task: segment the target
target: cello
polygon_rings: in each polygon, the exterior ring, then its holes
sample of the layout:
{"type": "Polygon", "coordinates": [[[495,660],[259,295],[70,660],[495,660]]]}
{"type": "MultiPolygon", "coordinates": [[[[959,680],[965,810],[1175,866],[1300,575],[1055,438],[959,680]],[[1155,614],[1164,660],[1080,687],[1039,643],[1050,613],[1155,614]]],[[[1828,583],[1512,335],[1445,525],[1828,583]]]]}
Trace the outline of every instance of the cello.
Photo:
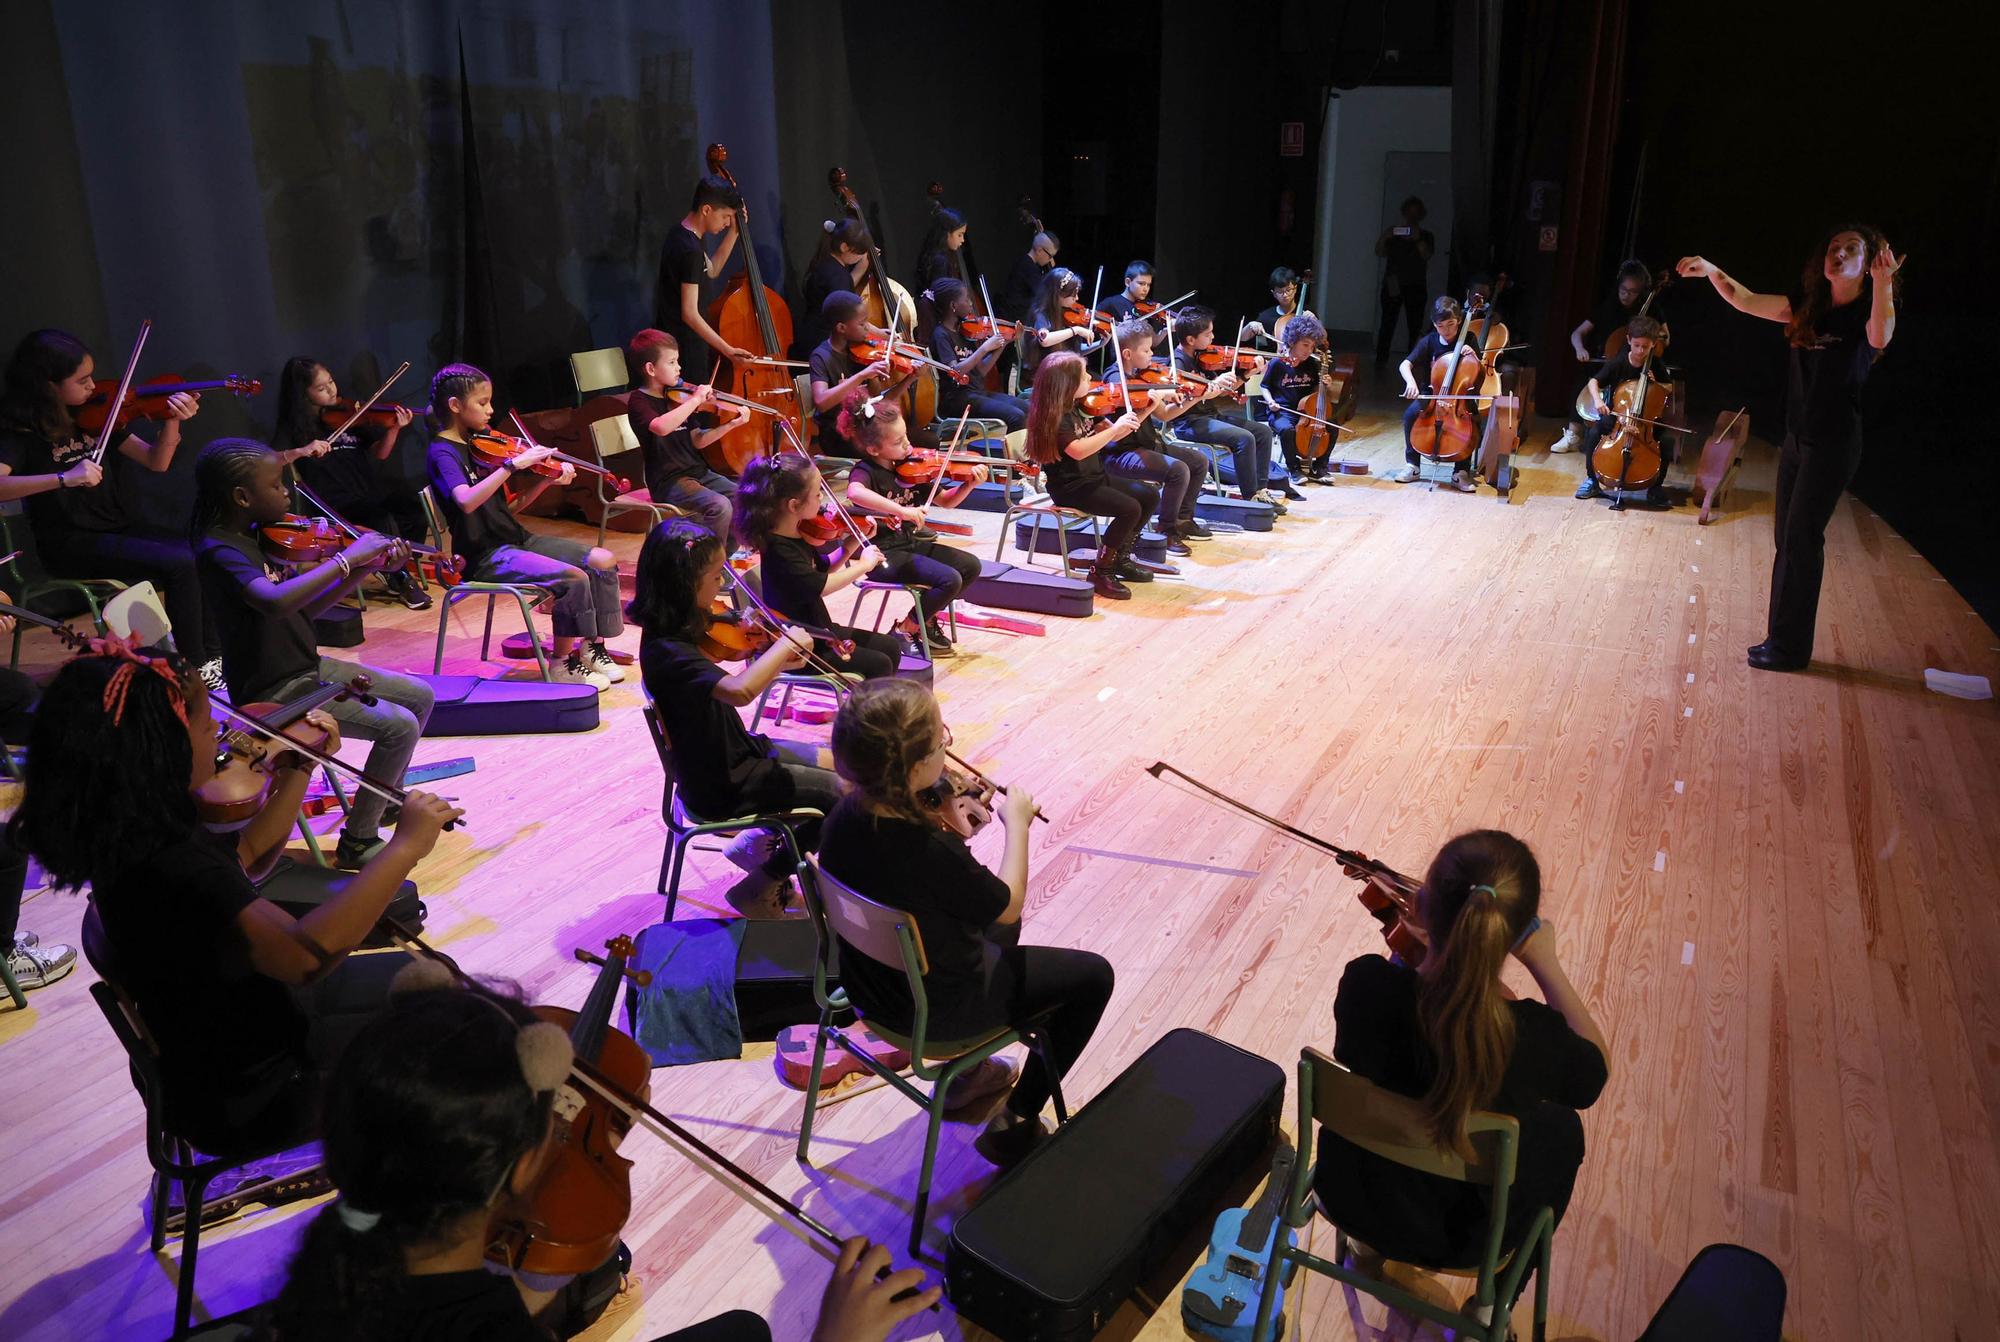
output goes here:
{"type": "MultiPolygon", "coordinates": [[[[1675,278],[1676,273],[1673,267],[1664,267],[1657,273],[1654,283],[1635,316],[1648,316],[1653,302],[1675,278]]],[[[1584,386],[1578,393],[1574,407],[1577,417],[1586,423],[1595,423],[1599,417],[1596,409],[1590,402],[1588,387],[1584,386]]],[[[1614,351],[1621,351],[1626,343],[1630,321],[1614,329],[1607,337],[1604,345],[1605,357],[1609,359],[1614,351]]]]}
{"type": "Polygon", "coordinates": [[[1418,398],[1427,402],[1412,423],[1410,441],[1415,451],[1431,461],[1457,465],[1470,463],[1479,441],[1479,430],[1472,404],[1478,402],[1487,371],[1479,355],[1466,350],[1470,329],[1470,317],[1485,309],[1474,295],[1468,294],[1465,311],[1460,317],[1458,333],[1450,350],[1430,365],[1430,395],[1418,398]]]}
{"type": "Polygon", "coordinates": [[[1613,510],[1622,510],[1627,492],[1652,490],[1664,477],[1665,457],[1657,430],[1676,427],[1662,422],[1674,385],[1653,376],[1654,362],[1667,340],[1663,329],[1662,337],[1647,357],[1636,380],[1620,383],[1607,400],[1607,412],[1617,419],[1617,427],[1603,437],[1592,452],[1586,467],[1601,489],[1613,496],[1613,510]]]}
{"type": "MultiPolygon", "coordinates": [[[[782,362],[793,338],[792,317],[781,296],[764,285],[749,230],[747,208],[739,206],[736,215],[744,267],[710,308],[709,320],[725,341],[736,347],[755,351],[770,363],[731,364],[729,388],[738,398],[762,405],[760,398],[798,393],[782,362]]],[[[739,426],[702,450],[714,469],[738,478],[749,461],[765,449],[762,429],[754,419],[739,426]]],[[[709,172],[742,191],[727,168],[728,150],[720,143],[712,143],[705,151],[709,172]]]]}

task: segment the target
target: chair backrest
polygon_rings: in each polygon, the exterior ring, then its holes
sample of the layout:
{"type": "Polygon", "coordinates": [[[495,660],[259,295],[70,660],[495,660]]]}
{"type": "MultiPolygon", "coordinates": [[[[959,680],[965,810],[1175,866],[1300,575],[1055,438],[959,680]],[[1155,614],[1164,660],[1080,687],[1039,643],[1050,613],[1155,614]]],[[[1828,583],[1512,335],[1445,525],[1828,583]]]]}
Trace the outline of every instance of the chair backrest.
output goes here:
{"type": "MultiPolygon", "coordinates": [[[[640,444],[627,416],[614,415],[592,421],[589,428],[596,459],[601,464],[616,455],[639,450],[640,444]]],[[[608,490],[609,484],[600,476],[600,484],[608,490]]]]}
{"type": "Polygon", "coordinates": [[[114,596],[103,605],[102,614],[106,625],[119,636],[134,639],[141,646],[152,646],[163,642],[172,633],[172,626],[159,595],[149,581],[141,581],[114,596]]]}
{"type": "Polygon", "coordinates": [[[4,575],[7,590],[18,600],[22,597],[31,580],[25,568],[24,561],[30,561],[39,572],[38,558],[32,550],[31,530],[23,515],[23,504],[19,501],[12,501],[0,506],[0,553],[8,556],[0,565],[0,575],[4,575]],[[16,531],[29,538],[26,544],[15,542],[16,531]]]}
{"type": "Polygon", "coordinates": [[[608,347],[571,354],[569,361],[579,406],[592,394],[607,391],[622,391],[628,387],[629,374],[623,348],[608,347]]]}
{"type": "Polygon", "coordinates": [[[911,914],[871,900],[825,872],[814,855],[808,855],[807,860],[827,921],[842,941],[854,950],[891,968],[915,971],[911,988],[914,996],[923,992],[921,978],[929,968],[919,929],[911,914]]]}
{"type": "Polygon", "coordinates": [[[664,786],[662,802],[662,816],[671,823],[674,793],[677,780],[672,748],[659,717],[657,709],[648,697],[642,708],[642,714],[657,753],[664,774],[664,786]]]}
{"type": "Polygon", "coordinates": [[[417,491],[417,497],[424,511],[430,543],[441,552],[449,553],[451,545],[451,535],[432,487],[427,485],[417,491]]]}
{"type": "Polygon", "coordinates": [[[1514,1173],[1514,1145],[1518,1135],[1518,1122],[1510,1116],[1479,1111],[1468,1118],[1468,1135],[1476,1157],[1468,1161],[1457,1153],[1436,1147],[1424,1122],[1418,1101],[1389,1091],[1352,1072],[1316,1049],[1308,1048],[1302,1052],[1302,1069],[1311,1075],[1311,1117],[1356,1146],[1407,1167],[1458,1181],[1505,1188],[1511,1184],[1514,1173]]]}

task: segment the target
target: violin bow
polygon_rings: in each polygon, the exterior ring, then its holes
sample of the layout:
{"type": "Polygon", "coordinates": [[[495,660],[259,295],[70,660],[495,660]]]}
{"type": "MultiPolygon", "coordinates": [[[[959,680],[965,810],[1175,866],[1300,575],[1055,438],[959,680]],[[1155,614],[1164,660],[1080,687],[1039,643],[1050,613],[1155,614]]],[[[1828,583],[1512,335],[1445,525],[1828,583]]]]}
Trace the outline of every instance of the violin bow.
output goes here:
{"type": "Polygon", "coordinates": [[[985,276],[982,271],[979,277],[979,281],[981,296],[985,306],[993,334],[999,334],[999,324],[1001,319],[991,300],[990,293],[985,276]]]}
{"type": "Polygon", "coordinates": [[[1103,267],[1100,262],[1096,271],[1091,302],[1085,313],[1086,320],[1084,327],[1085,335],[1084,346],[1087,350],[1093,343],[1095,332],[1094,328],[1097,312],[1097,304],[1101,295],[1103,267]]]}
{"type": "Polygon", "coordinates": [[[925,509],[931,507],[939,493],[946,469],[963,438],[969,422],[969,406],[962,413],[955,433],[939,462],[939,469],[925,501],[925,509]]]}
{"type": "MultiPolygon", "coordinates": [[[[736,592],[746,599],[771,627],[778,637],[784,637],[782,632],[787,622],[768,606],[761,596],[732,567],[725,563],[724,574],[736,592]]],[[[843,697],[850,691],[846,673],[819,655],[816,650],[806,650],[804,654],[805,663],[837,686],[836,694],[843,697]]]]}
{"type": "MultiPolygon", "coordinates": [[[[1359,436],[1360,431],[1304,412],[1300,409],[1285,406],[1278,402],[1268,386],[1260,386],[1261,398],[1269,405],[1282,413],[1313,422],[1338,432],[1359,436]]],[[[1458,399],[1480,399],[1475,396],[1458,399]]]]}
{"type": "MultiPolygon", "coordinates": [[[[399,378],[412,367],[410,361],[403,361],[376,390],[367,400],[358,405],[352,413],[328,438],[336,438],[349,429],[365,415],[399,378]]],[[[315,506],[323,506],[315,502],[315,506]]]]}
{"type": "MultiPolygon", "coordinates": [[[[1008,789],[1005,785],[998,783],[946,747],[945,754],[950,761],[979,781],[983,785],[990,787],[998,794],[1004,796],[1008,794],[1008,789]]],[[[1031,820],[1048,823],[1047,818],[1038,804],[1031,820]]]]}
{"type": "Polygon", "coordinates": [[[130,389],[137,365],[150,333],[153,322],[148,318],[143,320],[114,396],[109,404],[107,416],[96,443],[89,454],[91,461],[101,464],[117,427],[119,413],[130,389]]]}
{"type": "MultiPolygon", "coordinates": [[[[293,751],[316,766],[346,775],[358,786],[394,804],[400,804],[407,800],[407,791],[377,779],[360,768],[338,758],[305,745],[236,708],[221,697],[210,693],[210,706],[282,748],[293,751]]],[[[462,821],[456,818],[445,825],[446,829],[456,828],[462,821]]]]}
{"type": "Polygon", "coordinates": [[[1157,760],[1145,771],[1158,780],[1165,773],[1170,773],[1211,797],[1285,835],[1334,857],[1350,875],[1366,880],[1378,878],[1395,892],[1406,897],[1414,894],[1420,883],[1388,866],[1357,851],[1348,849],[1260,811],[1239,800],[1208,785],[1170,764],[1157,760]]]}

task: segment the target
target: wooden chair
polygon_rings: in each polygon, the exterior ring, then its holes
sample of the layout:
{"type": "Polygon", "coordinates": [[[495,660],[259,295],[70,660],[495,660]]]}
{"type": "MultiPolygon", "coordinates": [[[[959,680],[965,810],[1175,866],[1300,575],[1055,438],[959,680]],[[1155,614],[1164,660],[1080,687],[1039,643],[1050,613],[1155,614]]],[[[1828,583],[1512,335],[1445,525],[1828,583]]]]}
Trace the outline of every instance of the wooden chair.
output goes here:
{"type": "MultiPolygon", "coordinates": [[[[1299,1265],[1328,1276],[1403,1313],[1427,1319],[1453,1330],[1455,1337],[1507,1342],[1510,1332],[1510,1309],[1530,1268],[1535,1272],[1534,1340],[1544,1341],[1548,1309],[1548,1282],[1554,1221],[1551,1209],[1539,1208],[1520,1244],[1507,1251],[1502,1246],[1508,1199],[1515,1177],[1520,1126],[1511,1116],[1482,1112],[1471,1115],[1466,1128],[1476,1157],[1469,1161],[1434,1146],[1415,1100],[1391,1093],[1354,1074],[1318,1050],[1307,1047],[1300,1057],[1297,1126],[1302,1153],[1313,1139],[1316,1122],[1373,1155],[1424,1173],[1487,1187],[1490,1208],[1483,1255],[1477,1263],[1462,1265],[1462,1275],[1477,1275],[1477,1292],[1465,1311],[1448,1310],[1392,1284],[1344,1266],[1350,1237],[1337,1223],[1333,1260],[1321,1259],[1278,1236],[1272,1269],[1267,1272],[1252,1336],[1255,1342],[1271,1342],[1278,1286],[1299,1265]]],[[[1312,1164],[1302,1158],[1297,1161],[1281,1210],[1285,1223],[1296,1230],[1307,1225],[1315,1210],[1312,1164]]],[[[1459,1276],[1460,1267],[1443,1270],[1459,1276]]]]}
{"type": "MultiPolygon", "coordinates": [[[[1025,1041],[1043,1052],[1042,1042],[1031,1024],[1021,1028],[1002,1026],[968,1038],[939,1040],[929,1032],[930,1006],[923,979],[929,968],[919,929],[911,915],[863,896],[822,870],[816,858],[809,855],[800,870],[801,884],[818,939],[813,987],[821,1014],[797,1147],[797,1160],[810,1166],[809,1146],[828,1041],[845,1050],[926,1113],[926,1135],[914,1203],[909,1251],[919,1253],[927,1211],[941,1126],[951,1084],[1000,1050],[1025,1041]],[[864,1022],[875,1035],[908,1053],[911,1076],[930,1085],[929,1093],[855,1043],[832,1021],[851,1010],[862,1020],[843,988],[828,987],[836,935],[850,952],[904,972],[914,1007],[911,1028],[901,1032],[872,1017],[864,1022]]],[[[1069,1121],[1059,1081],[1051,1081],[1058,1124],[1069,1121]]]]}
{"type": "MultiPolygon", "coordinates": [[[[103,603],[127,586],[116,579],[79,579],[51,577],[41,566],[33,541],[32,530],[20,516],[16,503],[13,515],[0,510],[0,554],[11,556],[0,563],[0,574],[4,574],[5,590],[13,596],[15,604],[40,614],[56,614],[46,608],[50,597],[68,596],[84,604],[99,634],[108,632],[103,615],[103,603]]],[[[9,666],[17,669],[26,626],[17,622],[13,632],[9,666]]]]}
{"type": "MultiPolygon", "coordinates": [[[[486,582],[465,579],[443,589],[443,600],[438,605],[438,625],[432,675],[441,674],[443,655],[451,611],[462,600],[484,596],[487,600],[480,654],[481,661],[489,659],[496,603],[502,596],[516,600],[544,682],[550,681],[552,668],[547,650],[536,628],[533,611],[554,601],[555,589],[544,585],[486,582]]],[[[449,533],[443,522],[432,490],[428,486],[418,493],[433,537],[447,538],[449,533]]]]}
{"type": "Polygon", "coordinates": [[[572,353],[568,360],[579,407],[593,395],[620,392],[628,388],[629,373],[624,350],[616,346],[572,353]]]}
{"type": "MultiPolygon", "coordinates": [[[[642,486],[620,492],[609,475],[598,475],[596,479],[600,511],[596,545],[603,548],[612,516],[620,513],[643,512],[650,514],[653,527],[669,517],[687,516],[680,508],[653,500],[647,487],[642,486]]],[[[620,454],[639,450],[640,445],[627,416],[615,416],[593,421],[589,427],[595,457],[599,465],[608,465],[609,459],[620,454]]]]}
{"type": "Polygon", "coordinates": [[[657,752],[664,775],[661,815],[668,833],[656,890],[667,900],[663,921],[673,921],[687,848],[695,839],[709,834],[729,839],[752,828],[765,828],[776,832],[795,864],[801,855],[795,828],[807,821],[824,818],[821,810],[800,808],[779,812],[766,812],[720,819],[701,819],[687,809],[680,796],[672,747],[654,705],[649,701],[643,706],[643,716],[657,752]]]}
{"type": "MultiPolygon", "coordinates": [[[[181,1254],[172,1337],[186,1335],[192,1319],[198,1250],[204,1215],[212,1210],[205,1197],[208,1186],[221,1175],[298,1148],[289,1145],[263,1146],[222,1156],[205,1155],[170,1129],[165,1119],[165,1087],[159,1052],[131,996],[118,987],[102,926],[94,906],[85,911],[81,939],[85,956],[101,978],[88,989],[127,1056],[131,1077],[144,1105],[146,1154],[153,1171],[149,1211],[151,1253],[160,1254],[169,1238],[169,1198],[175,1184],[182,1192],[181,1254]]],[[[314,1164],[289,1177],[307,1180],[321,1172],[314,1164]]]]}

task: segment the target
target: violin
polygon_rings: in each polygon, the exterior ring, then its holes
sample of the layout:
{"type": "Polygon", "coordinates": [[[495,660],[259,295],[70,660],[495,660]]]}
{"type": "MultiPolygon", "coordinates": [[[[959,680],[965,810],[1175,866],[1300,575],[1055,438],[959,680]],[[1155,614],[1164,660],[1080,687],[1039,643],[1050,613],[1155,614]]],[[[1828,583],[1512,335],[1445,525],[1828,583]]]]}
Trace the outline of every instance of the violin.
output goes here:
{"type": "Polygon", "coordinates": [[[1205,392],[1211,384],[1209,379],[1191,371],[1177,367],[1168,359],[1156,357],[1145,367],[1130,376],[1134,386],[1179,387],[1193,394],[1205,392]]]}
{"type": "Polygon", "coordinates": [[[356,427],[374,430],[394,431],[400,428],[399,415],[406,414],[414,420],[422,418],[424,412],[418,409],[389,403],[366,404],[347,398],[340,398],[320,409],[320,420],[325,427],[335,430],[356,427]]]}
{"type": "Polygon", "coordinates": [[[192,791],[197,815],[206,828],[221,833],[243,828],[262,811],[270,796],[276,772],[294,762],[296,756],[323,751],[329,739],[325,730],[304,721],[308,714],[326,704],[351,698],[373,706],[368,677],[359,674],[346,683],[328,683],[287,703],[256,702],[228,711],[246,726],[240,729],[219,728],[214,775],[192,791]]]}
{"type": "Polygon", "coordinates": [[[958,320],[958,330],[962,337],[975,341],[983,341],[997,334],[1003,338],[1010,341],[1018,337],[1021,327],[1021,322],[980,315],[972,315],[958,320]]]}
{"type": "MultiPolygon", "coordinates": [[[[301,481],[294,481],[292,489],[323,515],[317,518],[289,514],[279,522],[259,527],[259,538],[265,554],[276,562],[297,565],[315,564],[335,557],[350,543],[375,532],[348,522],[301,481]]],[[[423,582],[422,563],[428,562],[439,585],[450,588],[463,580],[466,565],[463,556],[447,554],[434,546],[397,537],[398,546],[409,555],[405,562],[387,564],[387,569],[402,568],[419,582],[423,582]]]]}
{"type": "Polygon", "coordinates": [[[115,427],[122,428],[135,420],[161,420],[169,416],[168,399],[175,395],[198,396],[205,392],[222,392],[247,399],[258,395],[263,388],[260,380],[231,373],[217,380],[189,381],[170,375],[130,387],[117,409],[115,420],[109,416],[115,390],[101,387],[75,412],[76,423],[82,431],[94,433],[103,429],[109,420],[115,427]]]}
{"type": "Polygon", "coordinates": [[[1257,371],[1267,355],[1250,347],[1213,345],[1195,354],[1195,364],[1206,373],[1216,375],[1232,371],[1246,376],[1257,371]]]}
{"type": "Polygon", "coordinates": [[[966,840],[973,838],[993,820],[992,800],[996,793],[995,785],[980,775],[960,771],[948,765],[940,776],[931,786],[915,792],[917,801],[930,812],[944,830],[966,840]]]}
{"type": "Polygon", "coordinates": [[[1095,334],[1110,336],[1115,328],[1115,322],[1109,315],[1087,308],[1080,299],[1064,299],[1059,314],[1066,328],[1088,328],[1095,334]]]}
{"type": "MultiPolygon", "coordinates": [[[[468,438],[467,447],[474,460],[489,470],[508,467],[519,454],[540,445],[525,434],[519,437],[488,429],[475,432],[468,438]]],[[[551,479],[560,478],[564,464],[574,467],[578,472],[593,474],[609,481],[618,493],[631,489],[631,482],[600,465],[565,453],[555,452],[526,468],[536,475],[551,479]]]]}
{"type": "Polygon", "coordinates": [[[1089,383],[1079,404],[1086,415],[1096,419],[1114,419],[1126,412],[1128,394],[1130,411],[1143,415],[1149,413],[1157,403],[1168,406],[1178,403],[1181,396],[1181,388],[1134,382],[1125,384],[1100,381],[1089,383]]]}
{"type": "Polygon", "coordinates": [[[903,378],[927,367],[944,373],[961,385],[968,383],[968,375],[949,365],[928,357],[915,345],[899,340],[873,339],[855,342],[849,346],[849,356],[862,366],[884,361],[890,365],[890,378],[903,378]]]}
{"type": "Polygon", "coordinates": [[[801,518],[799,525],[800,537],[816,549],[823,548],[846,536],[852,536],[864,543],[873,539],[877,531],[877,523],[868,515],[849,512],[830,496],[818,513],[801,518]]]}
{"type": "MultiPolygon", "coordinates": [[[[734,395],[709,389],[713,401],[744,408],[753,412],[776,416],[783,413],[775,409],[734,395]]],[[[662,396],[671,403],[678,404],[700,389],[695,385],[684,381],[663,388],[662,396]]]]}
{"type": "MultiPolygon", "coordinates": [[[[533,1184],[499,1224],[486,1256],[519,1272],[564,1275],[586,1272],[604,1262],[615,1249],[631,1211],[631,1161],[617,1153],[617,1146],[633,1125],[632,1112],[594,1089],[576,1085],[573,1078],[555,1092],[551,1154],[533,1184]]],[[[649,987],[651,973],[627,967],[635,948],[629,936],[611,937],[602,958],[578,949],[576,958],[601,968],[580,1010],[540,1004],[530,1009],[537,1018],[567,1030],[579,1067],[587,1067],[624,1093],[644,1099],[649,1090],[651,1057],[628,1035],[609,1024],[624,982],[649,987]]]]}
{"type": "MultiPolygon", "coordinates": [[[[711,612],[708,627],[697,642],[699,649],[713,661],[739,662],[754,659],[770,649],[783,635],[771,620],[755,607],[743,611],[711,612]]],[[[794,623],[793,628],[825,643],[838,656],[844,659],[851,656],[855,648],[853,640],[824,629],[794,623]]]]}
{"type": "Polygon", "coordinates": [[[941,478],[953,484],[975,483],[987,477],[991,463],[988,458],[972,454],[948,453],[934,449],[912,448],[908,455],[893,464],[899,483],[912,486],[930,485],[941,478]]]}

